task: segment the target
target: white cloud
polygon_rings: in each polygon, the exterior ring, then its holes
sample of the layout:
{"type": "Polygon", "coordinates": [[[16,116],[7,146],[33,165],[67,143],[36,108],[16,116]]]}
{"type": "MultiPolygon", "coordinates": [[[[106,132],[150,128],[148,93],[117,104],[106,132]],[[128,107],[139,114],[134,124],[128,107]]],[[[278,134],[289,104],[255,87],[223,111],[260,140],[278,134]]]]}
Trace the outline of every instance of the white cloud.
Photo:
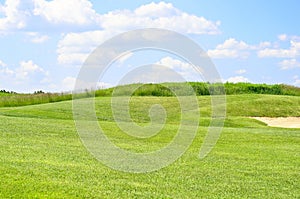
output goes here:
{"type": "Polygon", "coordinates": [[[14,71],[9,69],[7,66],[7,64],[0,60],[0,77],[1,75],[8,76],[12,76],[14,73],[14,71]]]}
{"type": "Polygon", "coordinates": [[[141,6],[133,11],[127,10],[119,10],[110,12],[100,16],[100,22],[101,26],[106,30],[124,31],[139,28],[163,28],[172,30],[177,31],[182,33],[201,34],[219,34],[220,32],[218,28],[221,22],[213,22],[201,17],[183,12],[176,8],[170,3],[161,2],[159,3],[152,3],[141,6]]]}
{"type": "Polygon", "coordinates": [[[224,43],[217,45],[216,49],[208,50],[208,55],[213,58],[248,58],[250,54],[251,51],[256,50],[257,50],[257,53],[258,57],[262,58],[266,57],[283,58],[294,58],[300,55],[300,42],[296,42],[298,40],[296,36],[289,37],[288,35],[283,34],[278,36],[278,38],[282,41],[284,41],[290,38],[294,38],[295,39],[290,41],[290,48],[288,49],[280,49],[279,44],[273,44],[269,42],[260,42],[259,44],[255,45],[250,45],[243,41],[237,41],[237,40],[233,38],[227,39],[224,43]]]}
{"type": "Polygon", "coordinates": [[[133,56],[133,53],[131,52],[127,52],[121,55],[120,56],[117,61],[118,61],[118,64],[122,65],[123,63],[131,57],[133,56]]]}
{"type": "Polygon", "coordinates": [[[268,48],[258,51],[258,57],[262,58],[266,57],[283,58],[295,58],[299,56],[300,54],[300,42],[295,41],[291,40],[293,41],[290,41],[290,48],[288,49],[272,48],[268,48]]]}
{"type": "Polygon", "coordinates": [[[98,15],[92,7],[92,3],[87,0],[54,0],[50,1],[42,0],[33,0],[35,8],[34,8],[33,12],[35,16],[41,16],[51,23],[58,24],[63,23],[68,24],[85,25],[89,25],[97,21],[98,15]]]}
{"type": "Polygon", "coordinates": [[[300,79],[296,79],[294,83],[294,85],[299,86],[300,84],[300,79]]]}
{"type": "Polygon", "coordinates": [[[300,41],[300,37],[296,35],[281,34],[279,35],[278,36],[279,41],[283,42],[288,41],[300,41]]]}
{"type": "Polygon", "coordinates": [[[298,75],[296,75],[292,78],[294,79],[294,84],[295,86],[299,86],[300,84],[300,80],[298,75]]]}
{"type": "Polygon", "coordinates": [[[76,33],[71,33],[67,34],[59,41],[57,50],[58,56],[58,63],[65,65],[76,66],[81,66],[91,52],[99,45],[104,41],[109,38],[116,34],[112,31],[88,31],[90,32],[76,33]]]}
{"type": "Polygon", "coordinates": [[[161,65],[169,68],[175,71],[185,79],[189,81],[194,81],[199,80],[199,77],[201,77],[201,72],[202,72],[200,68],[199,67],[197,71],[195,68],[196,67],[186,62],[185,62],[168,56],[161,59],[157,62],[155,64],[161,65]]]}
{"type": "Polygon", "coordinates": [[[175,7],[170,3],[161,2],[142,5],[134,10],[117,10],[102,14],[97,13],[93,8],[93,4],[88,0],[28,0],[24,1],[18,0],[6,0],[5,4],[0,6],[0,15],[5,16],[0,19],[0,31],[5,31],[9,30],[22,29],[26,27],[26,30],[33,30],[37,31],[38,29],[45,30],[49,25],[53,28],[57,25],[60,29],[67,28],[74,31],[84,30],[101,29],[105,31],[113,31],[117,32],[130,30],[140,28],[163,28],[189,34],[219,34],[220,32],[219,27],[221,22],[217,21],[216,22],[208,20],[203,17],[190,14],[182,11],[175,7]]]}
{"type": "Polygon", "coordinates": [[[236,39],[232,38],[229,39],[225,40],[223,44],[219,44],[216,48],[212,50],[208,50],[208,55],[212,58],[246,58],[250,55],[249,50],[253,50],[257,48],[254,46],[249,45],[243,41],[237,41],[236,39]]]}
{"type": "Polygon", "coordinates": [[[6,65],[1,59],[0,62],[0,67],[5,67],[6,65]]]}
{"type": "MultiPolygon", "coordinates": [[[[35,31],[45,31],[49,27],[53,28],[57,26],[61,32],[65,28],[77,31],[81,30],[86,30],[86,28],[100,28],[100,16],[92,7],[92,3],[88,0],[54,0],[50,1],[46,0],[6,0],[2,6],[0,2],[0,16],[5,16],[0,19],[0,33],[4,34],[10,32],[22,29],[26,31],[34,30],[35,31]]],[[[47,38],[44,36],[34,41],[38,43],[45,40],[47,38]]]]}
{"type": "Polygon", "coordinates": [[[4,15],[4,17],[0,18],[0,33],[3,32],[12,30],[17,29],[21,29],[25,27],[26,25],[26,20],[29,15],[30,15],[27,11],[21,10],[19,8],[21,4],[21,1],[19,0],[6,0],[3,6],[0,3],[0,14],[4,15]]]}
{"type": "Polygon", "coordinates": [[[97,89],[103,89],[113,87],[113,85],[109,83],[103,82],[97,82],[97,89]]]}
{"type": "Polygon", "coordinates": [[[280,62],[279,63],[279,64],[282,70],[292,69],[295,68],[299,68],[300,66],[300,62],[299,62],[295,59],[286,59],[288,60],[284,60],[280,62]]]}
{"type": "Polygon", "coordinates": [[[57,51],[59,52],[58,61],[61,64],[69,66],[73,66],[77,67],[82,65],[87,58],[89,53],[66,53],[61,51],[57,51]]]}
{"type": "Polygon", "coordinates": [[[300,64],[297,60],[297,59],[300,55],[300,37],[298,36],[289,36],[285,34],[283,34],[278,36],[278,40],[283,41],[290,40],[290,47],[288,48],[280,48],[279,44],[275,44],[272,48],[264,48],[261,50],[257,51],[257,56],[261,58],[283,58],[283,60],[278,63],[278,64],[282,70],[292,69],[295,68],[299,68],[300,64]]]}
{"type": "Polygon", "coordinates": [[[49,41],[49,36],[45,35],[40,35],[39,33],[35,32],[30,32],[26,34],[30,37],[30,41],[34,43],[43,43],[47,41],[48,39],[49,41]]]}
{"type": "Polygon", "coordinates": [[[226,82],[238,83],[239,82],[249,82],[249,79],[243,76],[233,76],[235,77],[231,77],[226,80],[226,82]]]}
{"type": "Polygon", "coordinates": [[[268,47],[270,47],[272,45],[271,42],[263,41],[265,42],[260,42],[257,48],[258,49],[262,49],[268,47]]]}
{"type": "Polygon", "coordinates": [[[19,80],[24,80],[29,78],[29,75],[36,73],[41,73],[45,75],[48,73],[42,68],[36,64],[31,60],[28,61],[21,61],[20,63],[20,67],[18,67],[15,71],[16,78],[19,80]]]}
{"type": "Polygon", "coordinates": [[[60,89],[64,91],[70,91],[74,90],[76,79],[77,78],[71,77],[67,77],[63,79],[61,88],[60,89]]]}
{"type": "Polygon", "coordinates": [[[9,69],[7,66],[7,64],[0,60],[0,78],[3,74],[3,76],[12,76],[14,73],[14,71],[9,69]]]}
{"type": "Polygon", "coordinates": [[[11,90],[13,90],[19,92],[32,92],[35,90],[41,90],[35,88],[40,87],[43,85],[49,85],[50,81],[51,81],[49,77],[49,72],[44,70],[44,69],[36,64],[31,60],[28,61],[22,61],[20,62],[18,67],[13,69],[8,68],[10,67],[4,66],[0,67],[0,79],[3,80],[3,84],[11,90]]]}
{"type": "Polygon", "coordinates": [[[73,91],[75,89],[75,85],[77,82],[79,86],[82,90],[86,89],[90,90],[91,89],[99,89],[108,88],[112,86],[111,84],[103,82],[97,82],[96,84],[96,88],[94,87],[95,83],[91,82],[82,82],[74,77],[67,76],[69,77],[64,78],[62,82],[60,87],[59,88],[60,91],[73,91]]]}
{"type": "Polygon", "coordinates": [[[239,75],[244,74],[247,72],[245,69],[241,69],[234,72],[239,75]]]}
{"type": "Polygon", "coordinates": [[[289,36],[292,41],[300,41],[300,36],[296,35],[291,35],[293,36],[289,36]]]}
{"type": "Polygon", "coordinates": [[[65,35],[59,42],[57,51],[58,55],[58,63],[66,65],[81,65],[93,49],[109,38],[121,32],[139,28],[163,28],[172,30],[187,34],[217,34],[220,32],[218,28],[220,24],[219,22],[213,22],[201,17],[193,15],[183,12],[176,8],[170,3],[161,2],[159,3],[152,3],[141,6],[132,11],[130,10],[122,10],[112,11],[102,15],[97,16],[98,18],[97,24],[104,29],[100,31],[90,31],[79,33],[70,33],[65,35]]]}
{"type": "Polygon", "coordinates": [[[157,18],[158,16],[161,17],[170,17],[175,15],[179,15],[181,12],[176,7],[175,9],[171,3],[168,3],[162,2],[156,3],[152,2],[152,3],[144,5],[141,6],[134,11],[134,12],[137,16],[144,17],[150,17],[157,18]]]}
{"type": "Polygon", "coordinates": [[[168,56],[163,58],[157,62],[155,63],[157,64],[165,66],[170,68],[173,69],[177,68],[178,69],[183,70],[187,70],[193,67],[192,65],[186,62],[181,61],[176,59],[174,59],[168,56]]]}
{"type": "Polygon", "coordinates": [[[289,37],[285,34],[280,34],[282,35],[278,35],[278,39],[281,41],[286,41],[288,38],[289,37]]]}

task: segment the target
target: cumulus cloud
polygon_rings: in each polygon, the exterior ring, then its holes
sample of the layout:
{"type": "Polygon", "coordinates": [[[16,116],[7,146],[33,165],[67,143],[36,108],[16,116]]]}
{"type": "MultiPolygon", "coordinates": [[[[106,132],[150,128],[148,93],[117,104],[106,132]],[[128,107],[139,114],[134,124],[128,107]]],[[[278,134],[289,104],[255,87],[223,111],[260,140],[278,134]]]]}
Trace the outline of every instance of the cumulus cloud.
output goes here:
{"type": "Polygon", "coordinates": [[[29,31],[44,31],[49,27],[53,28],[57,27],[60,32],[65,30],[72,31],[81,31],[91,27],[96,28],[101,28],[99,20],[99,15],[92,7],[92,3],[88,0],[54,0],[50,1],[44,0],[6,0],[2,6],[0,3],[0,15],[5,16],[0,19],[0,33],[4,34],[8,32],[13,32],[18,30],[29,31]]]}
{"type": "Polygon", "coordinates": [[[258,46],[257,45],[257,50],[258,50],[272,46],[271,42],[265,41],[264,42],[260,42],[258,46]]]}
{"type": "Polygon", "coordinates": [[[279,36],[278,34],[278,39],[281,41],[286,41],[288,38],[289,37],[285,34],[280,34],[279,36]]]}
{"type": "Polygon", "coordinates": [[[286,59],[288,60],[284,60],[280,62],[279,63],[279,64],[282,70],[292,69],[295,68],[299,68],[300,66],[300,62],[299,62],[295,59],[286,59]]]}
{"type": "Polygon", "coordinates": [[[96,84],[96,88],[95,87],[95,83],[91,82],[81,82],[74,77],[72,77],[68,76],[64,78],[61,84],[61,85],[58,90],[63,91],[73,91],[75,88],[76,81],[82,90],[87,89],[89,90],[94,89],[99,89],[100,89],[112,87],[112,85],[108,83],[102,82],[97,82],[96,84]]]}
{"type": "Polygon", "coordinates": [[[293,41],[300,41],[300,37],[296,35],[290,35],[283,33],[285,34],[281,34],[277,36],[277,37],[280,42],[293,41]]]}
{"type": "Polygon", "coordinates": [[[34,7],[33,14],[36,16],[40,16],[46,19],[48,22],[56,24],[64,23],[67,24],[85,25],[89,25],[96,22],[98,18],[98,15],[92,7],[92,3],[87,0],[54,0],[50,1],[42,0],[34,0],[34,7]]]}
{"type": "Polygon", "coordinates": [[[246,58],[250,55],[249,50],[253,50],[257,48],[258,47],[253,46],[248,44],[243,41],[237,41],[236,39],[232,38],[225,40],[224,43],[217,45],[217,47],[216,48],[212,50],[208,50],[208,55],[212,58],[246,58]]]}
{"type": "MultiPolygon", "coordinates": [[[[220,34],[219,30],[220,22],[209,20],[203,17],[187,13],[177,8],[171,3],[162,2],[154,3],[148,3],[131,10],[117,10],[105,13],[97,13],[93,8],[93,4],[88,0],[14,0],[6,0],[5,3],[0,4],[0,34],[8,32],[21,31],[26,34],[26,39],[33,43],[43,43],[50,39],[48,35],[54,33],[44,33],[48,30],[55,31],[55,33],[61,34],[61,38],[57,45],[57,60],[60,65],[81,66],[84,61],[93,50],[104,41],[121,32],[134,29],[143,28],[163,28],[173,30],[185,34],[220,34]]],[[[18,79],[20,82],[31,79],[34,75],[39,74],[42,76],[47,76],[47,71],[30,60],[20,62],[19,67],[11,70],[7,67],[0,67],[3,73],[9,73],[14,76],[14,80],[18,79]]],[[[120,63],[124,62],[131,54],[120,58],[120,63]]],[[[71,78],[65,80],[70,86],[71,78]]],[[[42,78],[44,82],[49,82],[46,78],[42,78]]],[[[180,66],[183,73],[184,64],[180,66]]]]}
{"type": "Polygon", "coordinates": [[[0,67],[5,67],[6,65],[1,59],[0,62],[0,67]]]}
{"type": "Polygon", "coordinates": [[[65,35],[59,42],[57,51],[58,55],[58,63],[65,65],[81,65],[83,62],[92,51],[94,49],[104,41],[109,38],[121,32],[138,28],[162,28],[169,29],[186,34],[217,34],[220,32],[218,28],[220,24],[219,22],[213,22],[201,17],[186,13],[174,7],[171,3],[160,2],[158,3],[152,3],[140,6],[134,10],[122,10],[112,11],[102,15],[99,15],[99,26],[103,28],[103,30],[92,31],[88,31],[80,33],[70,33],[65,35]]]}
{"type": "Polygon", "coordinates": [[[201,69],[199,67],[197,71],[195,68],[196,67],[186,62],[185,62],[168,56],[161,59],[157,62],[154,64],[162,65],[171,69],[175,71],[185,79],[191,81],[195,81],[199,80],[199,77],[201,77],[202,73],[201,69]]]}
{"type": "Polygon", "coordinates": [[[6,0],[3,6],[0,3],[0,16],[2,15],[5,17],[0,18],[0,33],[2,32],[9,31],[17,29],[21,29],[25,27],[26,25],[26,18],[31,14],[27,12],[29,11],[26,11],[19,9],[21,4],[21,0],[6,0]]]}
{"type": "Polygon", "coordinates": [[[69,91],[74,90],[75,85],[76,81],[76,78],[72,77],[67,77],[63,79],[61,88],[59,89],[65,91],[69,91]]]}
{"type": "Polygon", "coordinates": [[[37,85],[39,87],[44,84],[44,85],[48,85],[50,81],[50,77],[49,72],[45,70],[41,67],[33,62],[32,60],[27,60],[29,61],[22,61],[20,62],[18,67],[16,68],[9,68],[6,63],[4,66],[0,66],[0,77],[3,81],[2,83],[7,86],[11,89],[17,91],[21,89],[21,92],[31,92],[35,90],[36,90],[37,85]],[[18,87],[15,90],[14,87],[18,87]]]}
{"type": "Polygon", "coordinates": [[[133,53],[131,52],[127,52],[123,54],[122,54],[117,61],[120,66],[131,57],[133,56],[133,53]]]}
{"type": "Polygon", "coordinates": [[[296,79],[294,83],[294,85],[299,86],[300,84],[300,79],[296,79]]]}
{"type": "Polygon", "coordinates": [[[20,80],[28,79],[29,77],[29,75],[36,73],[47,74],[47,72],[42,68],[36,64],[31,60],[27,61],[22,61],[20,62],[20,66],[15,70],[15,74],[17,79],[20,80]]]}
{"type": "Polygon", "coordinates": [[[27,27],[27,30],[36,29],[37,32],[39,28],[44,30],[47,26],[47,24],[53,27],[57,25],[60,28],[68,27],[70,31],[86,30],[87,26],[91,29],[101,29],[111,31],[125,31],[140,28],[162,28],[169,29],[183,33],[198,34],[216,34],[220,33],[219,27],[221,22],[217,21],[211,21],[201,16],[192,15],[182,11],[175,7],[170,3],[161,2],[142,5],[134,10],[117,10],[102,14],[97,13],[93,8],[93,4],[88,0],[28,0],[24,1],[18,0],[6,0],[4,5],[0,5],[0,14],[5,17],[0,18],[0,31],[6,31],[12,29],[21,29],[27,27]],[[35,25],[38,21],[39,26],[35,25]]]}
{"type": "Polygon", "coordinates": [[[189,69],[193,67],[192,65],[186,62],[181,61],[177,59],[174,59],[168,56],[163,58],[162,59],[155,63],[157,64],[166,66],[172,69],[176,69],[176,68],[184,71],[189,69]]]}
{"type": "Polygon", "coordinates": [[[16,29],[24,29],[23,31],[28,31],[29,41],[36,43],[42,43],[48,40],[49,36],[42,34],[37,34],[40,30],[44,31],[48,27],[54,28],[57,26],[61,32],[71,32],[62,36],[57,46],[58,62],[64,65],[81,65],[94,48],[107,39],[121,32],[141,28],[161,28],[173,30],[185,34],[219,34],[220,21],[211,21],[203,17],[187,13],[177,8],[171,3],[162,2],[154,3],[154,2],[142,5],[132,10],[117,10],[101,14],[96,12],[93,8],[93,4],[88,0],[28,0],[24,1],[18,0],[6,0],[5,4],[0,5],[0,14],[4,16],[0,20],[0,32],[3,32],[16,29]]]}
{"type": "Polygon", "coordinates": [[[258,51],[258,57],[263,58],[267,57],[280,58],[295,58],[300,55],[300,42],[295,41],[291,40],[290,43],[290,47],[289,49],[273,48],[266,48],[258,51]]]}
{"type": "Polygon", "coordinates": [[[300,84],[300,80],[298,75],[296,75],[292,78],[294,79],[294,83],[292,83],[296,86],[299,86],[300,84]]]}
{"type": "Polygon", "coordinates": [[[213,22],[201,17],[195,15],[191,15],[176,8],[170,3],[161,2],[159,3],[152,3],[144,5],[139,7],[133,11],[127,10],[123,10],[113,11],[100,16],[101,25],[104,29],[121,31],[128,30],[136,28],[162,28],[169,29],[183,33],[200,34],[216,34],[220,33],[218,27],[220,24],[220,22],[213,22]]]}
{"type": "Polygon", "coordinates": [[[269,47],[263,48],[257,52],[257,56],[260,58],[282,58],[282,59],[278,64],[282,70],[292,69],[300,67],[300,64],[297,59],[300,55],[300,37],[298,36],[291,36],[284,34],[278,35],[278,39],[283,42],[289,40],[290,44],[289,48],[281,48],[279,44],[278,43],[271,48],[269,47]]]}
{"type": "Polygon", "coordinates": [[[33,43],[43,43],[47,41],[48,39],[49,41],[49,36],[45,35],[42,35],[36,32],[30,32],[26,34],[30,37],[30,41],[33,43]]]}
{"type": "Polygon", "coordinates": [[[135,9],[134,13],[138,16],[144,17],[148,17],[157,18],[158,16],[163,17],[170,17],[175,15],[179,15],[181,12],[180,10],[176,8],[170,3],[161,2],[157,3],[152,2],[152,3],[140,6],[139,8],[135,9]]]}
{"type": "Polygon", "coordinates": [[[3,76],[10,76],[14,75],[14,71],[9,69],[7,66],[7,64],[0,60],[0,78],[3,74],[3,76]]]}
{"type": "Polygon", "coordinates": [[[14,71],[9,69],[10,68],[4,67],[2,68],[0,68],[0,73],[1,75],[10,76],[14,75],[14,71]]]}
{"type": "Polygon", "coordinates": [[[99,45],[104,41],[109,38],[116,34],[112,31],[87,31],[89,32],[77,33],[70,33],[65,35],[58,43],[57,49],[58,59],[58,63],[63,64],[61,65],[77,66],[81,66],[91,52],[99,45]]]}
{"type": "Polygon", "coordinates": [[[243,82],[249,82],[249,79],[243,76],[233,76],[235,77],[231,77],[226,80],[226,82],[236,83],[243,82]]]}
{"type": "Polygon", "coordinates": [[[244,74],[247,72],[245,69],[241,69],[234,72],[239,75],[244,74]]]}

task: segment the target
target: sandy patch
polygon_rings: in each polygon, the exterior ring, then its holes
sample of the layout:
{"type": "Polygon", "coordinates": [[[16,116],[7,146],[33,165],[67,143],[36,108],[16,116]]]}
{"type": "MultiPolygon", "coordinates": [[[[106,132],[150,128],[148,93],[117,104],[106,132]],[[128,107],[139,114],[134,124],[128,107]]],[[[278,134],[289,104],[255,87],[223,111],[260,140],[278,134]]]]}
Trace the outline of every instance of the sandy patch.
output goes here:
{"type": "Polygon", "coordinates": [[[251,117],[255,119],[256,119],[265,123],[269,126],[274,127],[291,128],[300,128],[300,117],[280,117],[276,118],[262,117],[251,117]]]}

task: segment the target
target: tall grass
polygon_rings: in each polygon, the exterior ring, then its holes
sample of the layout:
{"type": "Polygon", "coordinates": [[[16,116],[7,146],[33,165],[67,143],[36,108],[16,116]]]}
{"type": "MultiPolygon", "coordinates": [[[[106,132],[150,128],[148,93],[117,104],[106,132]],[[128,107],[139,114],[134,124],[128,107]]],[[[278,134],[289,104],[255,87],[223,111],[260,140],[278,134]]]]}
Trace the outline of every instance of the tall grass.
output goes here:
{"type": "MultiPolygon", "coordinates": [[[[280,84],[271,85],[263,84],[239,83],[227,83],[223,84],[219,83],[213,83],[215,84],[200,82],[187,82],[183,83],[142,84],[134,84],[117,86],[116,88],[111,88],[92,91],[86,90],[79,94],[76,94],[76,98],[92,97],[93,96],[100,97],[111,96],[117,87],[118,92],[113,94],[120,96],[132,95],[133,96],[163,96],[168,97],[177,95],[186,96],[194,94],[198,95],[196,96],[225,94],[229,95],[244,94],[262,94],[281,95],[300,96],[300,88],[288,85],[280,84]],[[190,84],[190,88],[186,86],[190,84]]],[[[30,105],[63,101],[70,100],[72,99],[72,93],[45,93],[39,92],[32,94],[17,94],[13,92],[0,92],[0,107],[9,107],[30,105]]]]}
{"type": "Polygon", "coordinates": [[[239,83],[224,83],[226,84],[217,83],[193,82],[188,82],[184,83],[173,83],[151,84],[137,84],[118,86],[121,87],[122,92],[118,92],[119,95],[128,95],[135,87],[139,87],[131,94],[134,96],[175,96],[175,92],[178,95],[191,95],[195,92],[197,96],[206,95],[214,95],[225,94],[229,95],[242,94],[260,94],[283,95],[300,96],[300,88],[288,85],[280,84],[271,85],[263,84],[239,83]],[[187,88],[186,84],[189,84],[193,90],[187,88]]]}
{"type": "Polygon", "coordinates": [[[225,83],[224,85],[226,90],[226,94],[228,95],[235,94],[264,94],[281,95],[285,95],[300,96],[300,88],[298,87],[282,84],[269,85],[265,84],[261,84],[241,83],[235,83],[237,84],[231,83],[225,83]]]}
{"type": "Polygon", "coordinates": [[[4,90],[0,90],[0,98],[2,96],[6,96],[14,94],[17,94],[15,92],[11,92],[4,90]]]}
{"type": "Polygon", "coordinates": [[[18,106],[33,105],[37,104],[50,103],[62,101],[71,100],[72,98],[72,94],[56,93],[41,93],[39,94],[17,94],[1,96],[0,99],[0,107],[13,107],[18,106]]]}

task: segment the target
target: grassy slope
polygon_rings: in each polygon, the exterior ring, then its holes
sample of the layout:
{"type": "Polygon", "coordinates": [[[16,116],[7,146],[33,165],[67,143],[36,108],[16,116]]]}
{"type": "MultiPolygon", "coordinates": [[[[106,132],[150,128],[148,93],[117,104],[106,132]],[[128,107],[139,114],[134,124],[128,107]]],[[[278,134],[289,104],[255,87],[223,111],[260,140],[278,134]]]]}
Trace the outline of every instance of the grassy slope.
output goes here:
{"type": "MultiPolygon", "coordinates": [[[[300,96],[300,88],[292,86],[281,84],[270,85],[264,84],[238,83],[228,83],[223,84],[217,83],[212,84],[200,82],[190,82],[188,83],[173,83],[151,84],[133,84],[118,86],[114,88],[102,89],[93,92],[86,90],[79,94],[77,94],[77,98],[84,98],[94,96],[101,97],[114,95],[123,96],[133,95],[134,96],[176,96],[186,96],[194,93],[198,96],[213,95],[217,95],[226,93],[228,95],[251,94],[285,95],[294,96],[300,96]],[[189,83],[191,90],[185,86],[189,83]]],[[[25,94],[9,93],[0,91],[0,107],[13,107],[49,103],[71,100],[73,95],[69,93],[43,93],[25,94]]]]}
{"type": "MultiPolygon", "coordinates": [[[[287,96],[252,95],[233,95],[227,97],[227,118],[223,132],[218,143],[211,153],[203,161],[197,158],[198,153],[209,123],[210,107],[210,96],[198,97],[202,117],[198,134],[189,150],[178,160],[168,167],[154,173],[142,174],[131,174],[114,171],[104,166],[92,157],[82,145],[78,136],[72,119],[71,102],[67,101],[58,103],[0,109],[0,147],[1,151],[0,162],[0,198],[12,197],[17,198],[32,197],[39,198],[43,197],[52,198],[98,197],[105,198],[143,197],[166,198],[197,198],[201,197],[250,198],[297,198],[300,194],[299,177],[300,130],[294,129],[268,128],[262,123],[255,120],[246,118],[245,116],[300,116],[300,97],[287,96]]],[[[146,140],[136,139],[125,135],[117,128],[110,111],[110,97],[98,98],[96,105],[98,117],[102,126],[117,145],[131,151],[150,151],[155,150],[167,144],[177,128],[178,118],[176,98],[134,97],[131,103],[132,107],[132,116],[135,121],[141,123],[148,122],[148,109],[152,104],[161,103],[168,111],[168,123],[161,134],[146,140]]]]}
{"type": "Polygon", "coordinates": [[[7,96],[11,96],[13,94],[10,93],[0,92],[0,97],[7,96]]]}

